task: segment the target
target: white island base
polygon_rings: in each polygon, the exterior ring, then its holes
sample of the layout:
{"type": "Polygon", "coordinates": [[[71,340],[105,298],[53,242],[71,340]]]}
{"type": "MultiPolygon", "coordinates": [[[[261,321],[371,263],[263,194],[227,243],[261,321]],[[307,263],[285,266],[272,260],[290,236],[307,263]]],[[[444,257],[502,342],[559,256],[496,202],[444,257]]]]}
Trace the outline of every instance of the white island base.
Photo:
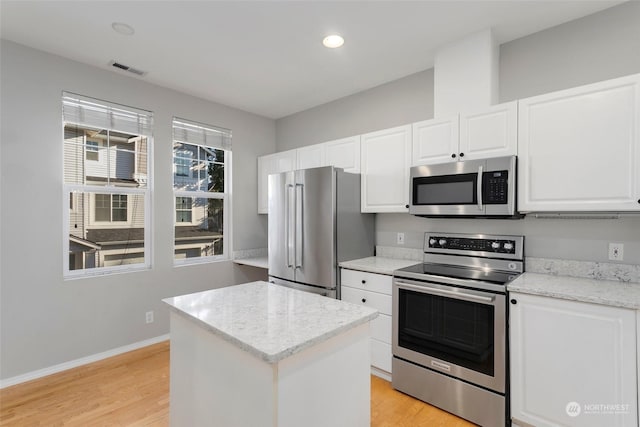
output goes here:
{"type": "MultiPolygon", "coordinates": [[[[191,318],[176,310],[171,310],[170,383],[170,420],[173,427],[223,426],[228,427],[238,426],[253,427],[271,426],[286,427],[315,426],[320,427],[335,426],[364,427],[370,425],[370,373],[369,320],[313,344],[267,361],[214,332],[197,320],[191,318]]],[[[294,320],[301,323],[307,320],[303,317],[294,320]]]]}

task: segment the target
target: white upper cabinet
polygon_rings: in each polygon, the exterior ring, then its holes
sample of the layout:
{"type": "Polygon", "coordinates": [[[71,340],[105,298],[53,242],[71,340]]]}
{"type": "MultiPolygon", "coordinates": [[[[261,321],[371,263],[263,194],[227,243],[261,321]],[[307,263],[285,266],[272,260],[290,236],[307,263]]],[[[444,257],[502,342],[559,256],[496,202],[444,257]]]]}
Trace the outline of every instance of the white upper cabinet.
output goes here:
{"type": "Polygon", "coordinates": [[[411,159],[411,139],[412,129],[411,125],[407,125],[361,135],[361,212],[408,212],[409,186],[409,171],[411,159]]]}
{"type": "Polygon", "coordinates": [[[299,169],[306,169],[325,166],[332,166],[344,169],[345,172],[360,173],[360,135],[308,146],[264,156],[258,158],[258,213],[268,213],[268,174],[284,172],[299,169]]]}
{"type": "Polygon", "coordinates": [[[492,106],[480,112],[460,114],[460,135],[458,160],[466,160],[516,155],[517,151],[517,101],[492,106]]]}
{"type": "Polygon", "coordinates": [[[439,119],[429,120],[413,124],[413,136],[412,165],[421,165],[460,161],[492,157],[515,155],[517,151],[517,101],[492,106],[477,112],[464,112],[452,118],[443,120],[439,119]]]}
{"type": "Polygon", "coordinates": [[[258,213],[268,213],[268,176],[271,174],[290,171],[296,169],[297,156],[296,155],[296,150],[285,151],[260,157],[258,157],[258,213]]]}
{"type": "Polygon", "coordinates": [[[457,161],[459,136],[459,128],[458,115],[452,118],[444,120],[436,119],[418,122],[413,124],[412,159],[412,165],[432,164],[449,162],[450,161],[457,161]]]}
{"type": "Polygon", "coordinates": [[[344,169],[345,172],[354,173],[360,173],[360,135],[332,141],[324,143],[326,164],[344,169]]]}
{"type": "Polygon", "coordinates": [[[519,165],[519,210],[523,212],[619,211],[640,211],[640,78],[639,74],[524,99],[519,102],[519,142],[518,147],[519,165]]]}
{"type": "Polygon", "coordinates": [[[316,144],[314,145],[308,146],[297,149],[297,169],[305,169],[324,166],[326,165],[325,154],[325,144],[316,144]]]}

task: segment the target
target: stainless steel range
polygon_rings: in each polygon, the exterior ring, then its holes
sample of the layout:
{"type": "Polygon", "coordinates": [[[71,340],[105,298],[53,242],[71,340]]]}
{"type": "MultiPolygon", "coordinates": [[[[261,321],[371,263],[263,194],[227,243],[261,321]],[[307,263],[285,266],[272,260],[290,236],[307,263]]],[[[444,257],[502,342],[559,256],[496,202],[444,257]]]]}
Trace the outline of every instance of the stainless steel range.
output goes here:
{"type": "Polygon", "coordinates": [[[523,236],[508,236],[427,232],[424,241],[424,263],[394,271],[393,289],[393,374],[392,383],[394,388],[483,426],[505,426],[508,419],[507,354],[507,319],[506,284],[523,272],[523,236]]]}

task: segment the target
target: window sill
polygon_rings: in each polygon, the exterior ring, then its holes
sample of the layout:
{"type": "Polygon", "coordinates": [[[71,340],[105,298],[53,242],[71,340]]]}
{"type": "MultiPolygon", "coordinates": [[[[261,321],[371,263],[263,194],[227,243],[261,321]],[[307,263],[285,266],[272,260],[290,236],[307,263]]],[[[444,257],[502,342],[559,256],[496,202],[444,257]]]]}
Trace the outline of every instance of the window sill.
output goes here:
{"type": "Polygon", "coordinates": [[[82,279],[86,279],[104,276],[109,276],[117,274],[133,273],[151,270],[151,266],[144,264],[138,264],[134,265],[109,267],[102,267],[90,269],[76,270],[65,272],[63,279],[64,281],[68,281],[82,279]]]}

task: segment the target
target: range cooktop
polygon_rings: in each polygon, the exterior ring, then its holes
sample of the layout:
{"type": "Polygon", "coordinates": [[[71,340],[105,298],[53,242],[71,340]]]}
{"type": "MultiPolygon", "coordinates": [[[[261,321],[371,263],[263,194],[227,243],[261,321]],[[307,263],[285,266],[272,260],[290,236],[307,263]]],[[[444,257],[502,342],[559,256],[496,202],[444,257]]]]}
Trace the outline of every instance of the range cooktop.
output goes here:
{"type": "Polygon", "coordinates": [[[401,277],[405,276],[410,277],[417,277],[414,275],[424,275],[441,276],[465,280],[471,280],[480,281],[504,285],[517,277],[520,273],[473,268],[451,265],[427,263],[421,263],[394,271],[394,275],[401,277]],[[402,274],[404,273],[414,273],[410,275],[402,274]]]}
{"type": "Polygon", "coordinates": [[[505,285],[519,276],[524,270],[524,237],[499,235],[426,232],[424,238],[424,258],[422,263],[394,271],[394,276],[408,279],[492,290],[498,292],[505,292],[505,285]]]}

